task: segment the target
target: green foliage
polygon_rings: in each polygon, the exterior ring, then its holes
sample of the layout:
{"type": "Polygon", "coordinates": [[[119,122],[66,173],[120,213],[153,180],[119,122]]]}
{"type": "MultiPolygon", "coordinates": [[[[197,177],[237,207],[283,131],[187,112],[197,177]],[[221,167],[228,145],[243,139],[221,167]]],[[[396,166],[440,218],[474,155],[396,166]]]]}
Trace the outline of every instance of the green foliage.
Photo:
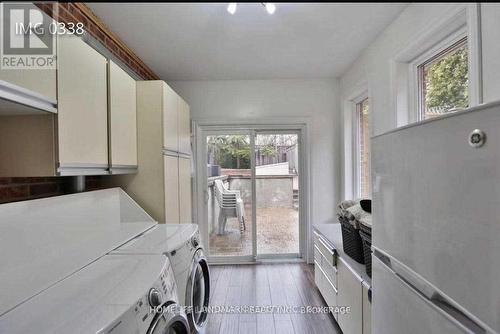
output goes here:
{"type": "Polygon", "coordinates": [[[454,108],[464,108],[468,107],[468,55],[466,47],[462,47],[453,53],[445,57],[433,64],[426,70],[425,77],[426,92],[425,99],[427,109],[435,108],[448,110],[454,108]]]}
{"type": "Polygon", "coordinates": [[[272,146],[270,145],[266,145],[260,148],[260,153],[264,156],[273,156],[277,154],[277,150],[272,146]]]}
{"type": "Polygon", "coordinates": [[[245,169],[250,168],[250,145],[248,141],[248,136],[242,135],[229,135],[227,136],[212,136],[208,138],[208,150],[214,159],[214,163],[219,165],[223,168],[236,168],[238,169],[243,168],[245,169]]]}

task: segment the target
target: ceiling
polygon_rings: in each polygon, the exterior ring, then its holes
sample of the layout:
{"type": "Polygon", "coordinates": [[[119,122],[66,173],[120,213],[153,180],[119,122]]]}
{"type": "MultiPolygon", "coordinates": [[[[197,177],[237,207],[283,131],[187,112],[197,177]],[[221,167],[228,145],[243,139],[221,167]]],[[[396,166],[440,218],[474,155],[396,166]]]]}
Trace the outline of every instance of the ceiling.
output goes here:
{"type": "Polygon", "coordinates": [[[275,15],[268,15],[260,3],[241,3],[233,16],[226,11],[227,4],[193,3],[176,4],[168,3],[87,3],[97,16],[133,50],[163,80],[277,79],[294,78],[335,77],[342,74],[347,68],[387,25],[394,20],[406,5],[402,4],[387,4],[365,3],[335,4],[277,3],[275,15]]]}

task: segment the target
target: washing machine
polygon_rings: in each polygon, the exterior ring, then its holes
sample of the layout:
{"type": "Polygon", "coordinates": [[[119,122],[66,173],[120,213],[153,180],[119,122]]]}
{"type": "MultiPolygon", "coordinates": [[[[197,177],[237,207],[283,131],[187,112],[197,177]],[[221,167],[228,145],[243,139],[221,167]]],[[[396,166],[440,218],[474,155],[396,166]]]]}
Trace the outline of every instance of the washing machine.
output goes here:
{"type": "Polygon", "coordinates": [[[177,284],[177,288],[180,304],[184,306],[186,311],[191,330],[194,333],[200,332],[205,327],[207,319],[207,308],[209,304],[210,288],[210,283],[209,268],[200,239],[199,230],[197,224],[158,224],[153,228],[143,233],[112,252],[114,254],[128,255],[133,254],[163,254],[167,255],[171,262],[177,284]]]}
{"type": "Polygon", "coordinates": [[[72,334],[143,334],[174,333],[179,334],[190,333],[187,319],[178,303],[176,285],[170,261],[165,255],[106,255],[25,302],[0,317],[0,333],[19,334],[33,333],[72,334]]]}

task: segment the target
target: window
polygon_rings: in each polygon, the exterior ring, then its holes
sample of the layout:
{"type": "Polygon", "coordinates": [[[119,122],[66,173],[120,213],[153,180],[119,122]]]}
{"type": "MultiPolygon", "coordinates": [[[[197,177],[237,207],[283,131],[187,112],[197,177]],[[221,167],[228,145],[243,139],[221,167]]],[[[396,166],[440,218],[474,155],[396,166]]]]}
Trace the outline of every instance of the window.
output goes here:
{"type": "Polygon", "coordinates": [[[447,113],[456,111],[465,108],[469,107],[469,77],[468,54],[467,38],[465,37],[444,50],[431,57],[417,67],[418,83],[418,120],[423,120],[432,118],[447,113]]]}
{"type": "Polygon", "coordinates": [[[434,21],[424,26],[395,53],[390,63],[391,69],[391,94],[392,104],[396,109],[396,126],[399,127],[434,117],[438,115],[481,104],[483,97],[481,74],[481,55],[480,6],[476,3],[458,3],[451,6],[434,21]]]}
{"type": "Polygon", "coordinates": [[[357,183],[358,197],[365,198],[370,198],[371,194],[371,185],[370,162],[370,136],[369,123],[370,125],[369,116],[369,101],[367,97],[365,99],[356,104],[356,127],[357,149],[357,183]]]}

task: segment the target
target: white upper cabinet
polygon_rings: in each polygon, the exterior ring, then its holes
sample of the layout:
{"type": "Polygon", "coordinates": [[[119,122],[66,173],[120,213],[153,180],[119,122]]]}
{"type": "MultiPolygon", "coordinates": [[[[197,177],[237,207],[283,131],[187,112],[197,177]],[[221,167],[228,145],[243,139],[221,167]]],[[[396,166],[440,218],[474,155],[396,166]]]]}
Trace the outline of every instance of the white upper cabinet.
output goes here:
{"type": "Polygon", "coordinates": [[[164,109],[163,120],[164,149],[168,151],[181,153],[191,155],[190,132],[190,116],[189,105],[174,91],[166,84],[164,84],[163,97],[163,105],[164,109]]]}
{"type": "Polygon", "coordinates": [[[136,89],[136,81],[113,61],[109,61],[108,66],[108,79],[109,85],[108,89],[109,99],[109,118],[110,124],[109,128],[110,150],[110,165],[112,173],[118,172],[128,169],[137,167],[137,122],[136,89]]]}
{"type": "MultiPolygon", "coordinates": [[[[56,61],[50,53],[47,57],[43,56],[45,60],[49,61],[49,57],[52,65],[53,65],[51,69],[21,69],[17,68],[13,69],[0,69],[0,80],[15,85],[42,97],[49,101],[54,102],[57,100],[56,82],[56,61]]],[[[33,5],[26,4],[26,6],[32,6],[33,10],[37,10],[43,17],[44,21],[53,23],[55,22],[46,14],[38,10],[38,8],[33,5]]],[[[56,51],[56,37],[50,40],[54,43],[48,46],[53,48],[53,51],[56,51]]],[[[44,34],[49,34],[48,29],[44,34]]],[[[48,37],[53,37],[52,35],[48,37]]]]}
{"type": "Polygon", "coordinates": [[[20,69],[12,70],[0,69],[0,80],[14,85],[32,92],[47,100],[56,105],[57,98],[56,81],[56,69],[41,69],[37,70],[29,69],[20,69]]]}
{"type": "Polygon", "coordinates": [[[64,35],[59,37],[58,42],[58,122],[59,168],[108,168],[107,85],[107,59],[86,43],[80,37],[64,35]]]}
{"type": "Polygon", "coordinates": [[[178,102],[179,98],[177,94],[167,84],[163,83],[163,132],[164,149],[174,152],[178,152],[179,148],[178,129],[179,125],[179,119],[178,102]]]}
{"type": "Polygon", "coordinates": [[[191,155],[191,148],[190,115],[190,109],[188,104],[180,97],[178,97],[178,114],[179,112],[178,121],[179,143],[179,147],[178,152],[191,155]]]}

